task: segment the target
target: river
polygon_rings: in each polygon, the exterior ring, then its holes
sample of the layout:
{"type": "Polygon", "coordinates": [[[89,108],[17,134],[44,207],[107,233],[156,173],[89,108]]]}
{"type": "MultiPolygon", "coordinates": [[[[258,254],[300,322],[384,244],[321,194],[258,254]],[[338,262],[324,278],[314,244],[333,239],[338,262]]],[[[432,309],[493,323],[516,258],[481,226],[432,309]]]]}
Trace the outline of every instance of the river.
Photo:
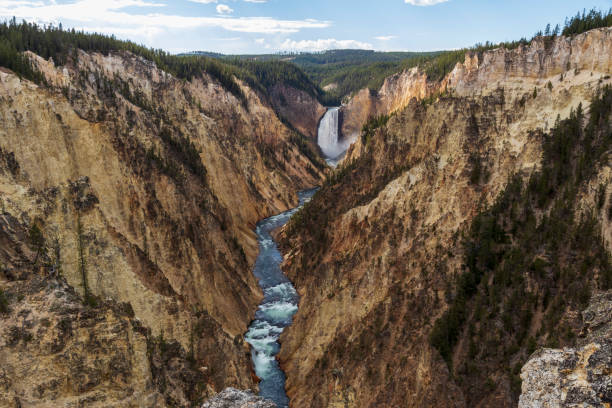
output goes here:
{"type": "Polygon", "coordinates": [[[317,189],[299,191],[299,207],[260,221],[257,225],[255,230],[259,245],[259,252],[254,269],[254,273],[264,294],[264,298],[256,313],[255,318],[245,336],[246,341],[251,345],[251,354],[255,372],[261,380],[259,385],[260,395],[275,402],[279,408],[289,407],[289,400],[285,391],[285,375],[280,368],[276,358],[280,348],[278,340],[284,328],[291,324],[293,316],[297,311],[299,298],[292,284],[279,267],[283,258],[271,235],[272,231],[286,224],[295,212],[314,195],[317,189]]]}

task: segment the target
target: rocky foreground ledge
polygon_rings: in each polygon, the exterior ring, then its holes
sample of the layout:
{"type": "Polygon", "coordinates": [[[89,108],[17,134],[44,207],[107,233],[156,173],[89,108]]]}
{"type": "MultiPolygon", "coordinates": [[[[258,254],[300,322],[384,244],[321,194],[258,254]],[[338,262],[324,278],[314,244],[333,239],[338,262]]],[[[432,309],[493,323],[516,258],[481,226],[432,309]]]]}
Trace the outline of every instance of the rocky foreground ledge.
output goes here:
{"type": "Polygon", "coordinates": [[[522,369],[522,392],[519,403],[519,408],[538,407],[544,408],[561,407],[609,407],[612,402],[612,290],[593,297],[588,308],[582,313],[584,328],[575,348],[555,349],[542,349],[534,353],[522,369]]]}
{"type": "Polygon", "coordinates": [[[276,404],[262,397],[256,396],[251,390],[243,391],[232,388],[228,388],[223,391],[203,404],[201,408],[277,408],[276,404]]]}

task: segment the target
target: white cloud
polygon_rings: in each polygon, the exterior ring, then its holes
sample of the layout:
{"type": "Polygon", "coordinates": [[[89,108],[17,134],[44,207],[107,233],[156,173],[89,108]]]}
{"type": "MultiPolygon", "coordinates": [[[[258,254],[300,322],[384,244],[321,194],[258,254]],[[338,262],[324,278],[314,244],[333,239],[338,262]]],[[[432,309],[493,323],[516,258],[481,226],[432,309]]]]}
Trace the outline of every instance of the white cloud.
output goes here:
{"type": "Polygon", "coordinates": [[[372,44],[353,40],[322,39],[314,40],[303,40],[297,41],[286,39],[279,47],[284,50],[301,51],[320,51],[332,49],[373,49],[372,44]]]}
{"type": "Polygon", "coordinates": [[[220,4],[216,6],[216,10],[218,14],[229,14],[233,13],[234,10],[230,7],[224,4],[220,4]]]}
{"type": "Polygon", "coordinates": [[[159,13],[128,13],[122,10],[127,7],[156,8],[163,8],[165,4],[157,2],[148,2],[141,0],[77,0],[70,3],[56,4],[50,1],[32,2],[16,2],[12,0],[0,0],[0,18],[10,18],[15,16],[19,19],[41,23],[77,22],[73,24],[87,31],[94,31],[93,28],[105,27],[97,32],[110,33],[117,33],[127,30],[139,31],[152,33],[156,30],[181,29],[191,29],[208,27],[217,28],[238,32],[271,34],[278,33],[295,33],[303,29],[312,28],[325,28],[330,26],[331,22],[308,19],[302,20],[281,20],[270,17],[209,17],[183,16],[159,13]]]}
{"type": "Polygon", "coordinates": [[[397,37],[393,35],[388,35],[390,36],[381,36],[373,37],[377,40],[384,41],[389,41],[393,39],[397,38],[397,37]]]}
{"type": "Polygon", "coordinates": [[[405,0],[405,4],[406,3],[416,6],[431,6],[449,1],[450,0],[405,0]]]}
{"type": "Polygon", "coordinates": [[[264,39],[266,38],[257,38],[256,40],[255,38],[255,43],[260,44],[264,44],[266,40],[264,39]]]}
{"type": "Polygon", "coordinates": [[[44,4],[41,2],[37,2],[21,0],[7,0],[0,2],[4,5],[9,6],[29,5],[32,5],[39,6],[44,4]]]}

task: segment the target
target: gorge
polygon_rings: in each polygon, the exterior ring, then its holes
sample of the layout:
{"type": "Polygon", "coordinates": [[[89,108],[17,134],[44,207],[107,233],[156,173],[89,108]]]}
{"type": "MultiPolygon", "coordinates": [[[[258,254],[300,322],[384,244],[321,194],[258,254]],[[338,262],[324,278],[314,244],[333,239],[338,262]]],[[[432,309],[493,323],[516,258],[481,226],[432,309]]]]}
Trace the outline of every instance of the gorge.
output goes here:
{"type": "MultiPolygon", "coordinates": [[[[285,392],[285,377],[275,357],[280,350],[279,338],[285,328],[291,324],[293,315],[297,312],[299,299],[296,291],[289,279],[282,272],[280,266],[283,258],[272,236],[273,231],[283,227],[300,208],[309,201],[316,192],[316,189],[299,191],[299,204],[296,208],[260,221],[255,230],[259,246],[259,252],[253,271],[264,294],[264,298],[255,315],[255,319],[250,325],[244,339],[252,346],[251,354],[255,372],[259,380],[259,395],[274,402],[279,408],[289,408],[289,400],[285,392]]],[[[317,142],[330,166],[336,166],[345,153],[349,143],[339,140],[339,108],[329,108],[320,121],[317,134],[317,142]]]]}
{"type": "Polygon", "coordinates": [[[0,27],[0,41],[28,40],[11,55],[0,42],[0,407],[292,407],[302,408],[425,407],[608,406],[611,402],[612,230],[612,27],[602,26],[458,52],[432,53],[413,65],[408,61],[374,88],[356,90],[334,101],[286,55],[272,57],[174,56],[118,40],[13,22],[0,27]]]}

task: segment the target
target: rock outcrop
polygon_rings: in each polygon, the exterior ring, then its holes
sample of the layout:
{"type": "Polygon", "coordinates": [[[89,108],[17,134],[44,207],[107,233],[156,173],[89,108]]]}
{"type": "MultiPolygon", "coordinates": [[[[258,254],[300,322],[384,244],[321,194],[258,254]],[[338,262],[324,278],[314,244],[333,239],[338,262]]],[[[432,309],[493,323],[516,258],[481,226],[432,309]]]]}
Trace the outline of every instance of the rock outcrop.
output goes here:
{"type": "MultiPolygon", "coordinates": [[[[38,277],[58,274],[90,307],[23,321],[24,329],[36,333],[27,344],[16,342],[12,359],[3,359],[2,369],[13,374],[0,390],[2,398],[24,398],[32,406],[78,400],[90,391],[98,395],[108,388],[124,390],[106,395],[103,406],[120,406],[132,397],[135,406],[184,406],[228,386],[255,387],[248,350],[242,337],[262,295],[251,270],[258,248],[253,229],[259,219],[292,207],[297,203],[296,190],[318,184],[324,167],[305,143],[293,143],[301,137],[286,127],[261,95],[241,83],[243,98],[237,97],[206,73],[189,81],[179,80],[146,60],[126,52],[104,54],[78,52],[61,68],[30,53],[49,86],[38,86],[6,70],[0,70],[0,210],[2,248],[0,252],[0,289],[8,293],[8,308],[22,312],[54,303],[55,292],[45,289],[31,301],[13,290],[13,285],[34,285],[19,290],[34,294],[38,277]],[[65,349],[38,347],[66,316],[71,319],[74,346],[67,345],[72,364],[65,367],[56,354],[67,353],[65,349]],[[98,379],[65,386],[66,381],[88,375],[88,362],[96,362],[100,353],[98,379]],[[189,366],[183,377],[197,374],[199,389],[191,389],[190,380],[180,381],[167,371],[189,366]],[[104,305],[129,303],[133,317],[114,316],[104,305]],[[89,351],[88,343],[108,339],[108,349],[89,351]],[[116,377],[110,364],[131,364],[116,377]],[[27,367],[39,352],[42,363],[34,370],[27,367]],[[50,383],[48,373],[55,371],[57,380],[50,383]],[[41,326],[44,317],[50,321],[49,329],[41,326]],[[143,360],[149,350],[150,364],[143,360]]],[[[0,315],[1,324],[10,326],[14,315],[0,315]]]]}
{"type": "Polygon", "coordinates": [[[584,328],[575,348],[555,349],[542,349],[537,351],[523,367],[521,372],[522,384],[522,392],[519,403],[519,408],[539,407],[544,408],[563,407],[604,407],[612,405],[612,291],[595,295],[592,299],[589,306],[582,314],[584,328]]]}
{"type": "Polygon", "coordinates": [[[250,391],[242,391],[232,388],[227,388],[203,404],[201,408],[276,408],[277,406],[272,402],[261,397],[257,397],[250,391]]]}
{"type": "MultiPolygon", "coordinates": [[[[17,281],[4,289],[4,294],[10,301],[10,312],[0,315],[0,407],[49,407],[53,406],[126,407],[151,407],[164,406],[166,399],[155,381],[163,379],[153,375],[146,328],[135,318],[129,305],[104,304],[94,309],[83,305],[82,298],[62,279],[35,277],[26,281],[17,281]]],[[[188,401],[183,392],[194,391],[195,383],[188,385],[180,381],[170,385],[177,387],[172,391],[175,401],[188,401]]],[[[186,379],[190,377],[201,380],[201,374],[184,368],[177,359],[175,367],[175,378],[186,379]]]]}

